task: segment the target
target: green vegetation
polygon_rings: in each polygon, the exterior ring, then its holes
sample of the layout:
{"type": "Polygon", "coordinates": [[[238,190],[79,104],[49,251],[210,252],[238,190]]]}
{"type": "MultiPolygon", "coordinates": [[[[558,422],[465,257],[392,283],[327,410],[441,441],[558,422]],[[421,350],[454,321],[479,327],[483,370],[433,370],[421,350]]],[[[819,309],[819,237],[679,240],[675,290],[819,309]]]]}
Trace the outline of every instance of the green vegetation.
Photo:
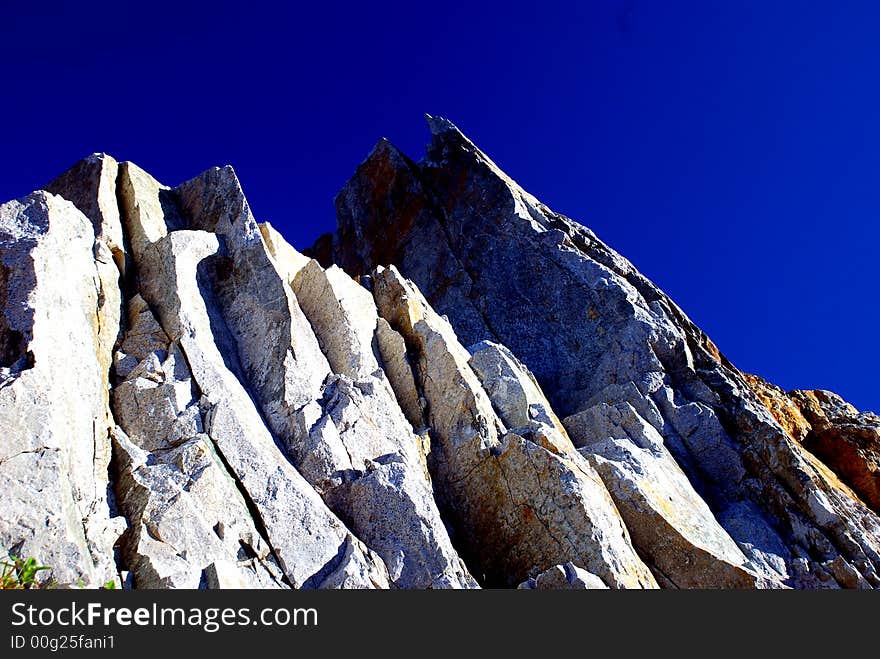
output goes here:
{"type": "MultiPolygon", "coordinates": [[[[51,570],[51,567],[39,565],[36,559],[32,557],[25,559],[11,555],[6,561],[0,561],[0,590],[47,589],[51,589],[59,587],[56,581],[52,580],[41,584],[37,580],[37,573],[44,570],[51,570]]],[[[100,590],[116,590],[117,586],[115,580],[110,580],[101,586],[100,590]]],[[[82,589],[86,588],[85,583],[81,577],[76,583],[76,587],[82,589]]]]}
{"type": "Polygon", "coordinates": [[[40,586],[35,577],[39,571],[51,569],[49,567],[39,565],[34,557],[25,559],[14,556],[10,556],[8,560],[0,562],[0,590],[10,590],[33,589],[39,588],[40,586]]]}

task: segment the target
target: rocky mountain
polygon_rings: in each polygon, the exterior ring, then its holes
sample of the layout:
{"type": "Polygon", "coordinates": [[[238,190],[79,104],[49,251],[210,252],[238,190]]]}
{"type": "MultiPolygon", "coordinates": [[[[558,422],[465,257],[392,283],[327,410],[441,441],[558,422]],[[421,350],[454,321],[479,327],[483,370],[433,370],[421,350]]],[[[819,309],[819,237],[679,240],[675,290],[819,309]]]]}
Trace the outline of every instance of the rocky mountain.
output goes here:
{"type": "Polygon", "coordinates": [[[94,154],[37,192],[0,208],[0,554],[36,557],[57,585],[121,585],[139,588],[880,588],[880,417],[859,412],[829,391],[786,392],[737,370],[669,298],[586,227],[554,212],[518,186],[450,122],[429,116],[432,139],[425,158],[416,163],[382,139],[336,198],[338,229],[301,254],[267,223],[258,224],[231,167],[212,169],[172,189],[133,164],[94,154]]]}

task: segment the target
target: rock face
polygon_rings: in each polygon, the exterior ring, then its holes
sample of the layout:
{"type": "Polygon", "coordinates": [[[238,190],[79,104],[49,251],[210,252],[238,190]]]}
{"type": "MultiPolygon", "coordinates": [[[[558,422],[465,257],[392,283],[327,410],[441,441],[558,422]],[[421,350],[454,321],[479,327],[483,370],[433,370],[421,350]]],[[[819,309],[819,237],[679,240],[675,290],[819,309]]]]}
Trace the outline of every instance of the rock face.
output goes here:
{"type": "Polygon", "coordinates": [[[185,355],[179,345],[171,342],[143,299],[137,293],[128,304],[128,329],[117,354],[116,373],[121,382],[114,388],[114,411],[117,421],[129,434],[117,428],[113,438],[119,469],[116,488],[121,506],[132,526],[124,548],[135,587],[150,588],[175,587],[196,588],[206,579],[205,571],[219,559],[225,561],[227,574],[235,574],[245,587],[272,587],[282,584],[281,573],[267,540],[257,529],[243,497],[227,470],[205,428],[204,415],[185,355]]]}
{"type": "Polygon", "coordinates": [[[754,375],[745,375],[746,379],[789,435],[822,461],[870,507],[876,512],[880,510],[880,416],[870,412],[860,412],[833,392],[822,390],[785,392],[754,375]]]}
{"type": "Polygon", "coordinates": [[[122,585],[140,588],[518,588],[522,589],[880,587],[880,420],[825,391],[784,391],[736,369],[674,303],[585,227],[555,213],[524,191],[445,119],[428,118],[433,135],[426,158],[417,164],[382,139],[337,197],[338,230],[303,255],[267,223],[257,223],[233,169],[216,167],[172,189],[134,165],[96,153],[38,191],[0,206],[0,426],[0,555],[35,556],[57,585],[122,585]]]}
{"type": "Polygon", "coordinates": [[[431,434],[429,465],[440,499],[464,553],[486,584],[515,586],[536,571],[560,562],[576,560],[599,575],[610,587],[654,587],[654,579],[632,548],[628,535],[603,484],[585,461],[552,452],[533,440],[531,431],[507,431],[469,362],[472,356],[457,340],[450,324],[433,311],[415,287],[392,268],[379,268],[373,274],[373,288],[380,314],[402,334],[417,362],[418,380],[427,404],[426,420],[431,434]]]}
{"type": "MultiPolygon", "coordinates": [[[[311,253],[325,263],[334,262],[355,275],[391,263],[420,290],[431,307],[447,317],[462,345],[500,344],[531,372],[576,447],[601,476],[628,529],[635,548],[663,586],[751,587],[760,586],[824,587],[849,586],[855,580],[880,587],[880,523],[867,495],[872,463],[870,420],[838,421],[832,437],[814,430],[810,441],[796,441],[737,370],[671,300],[587,228],[555,213],[521,188],[446,119],[428,117],[432,138],[425,158],[416,164],[383,139],[336,198],[338,231],[318,241],[311,253]]],[[[511,400],[526,411],[532,386],[511,375],[511,360],[495,361],[486,381],[487,390],[509,392],[510,400],[496,406],[500,415],[507,417],[511,400]]],[[[825,407],[821,413],[841,420],[839,406],[825,407]]]]}
{"type": "Polygon", "coordinates": [[[38,557],[42,564],[53,566],[53,578],[58,584],[99,586],[117,578],[112,546],[125,527],[123,518],[112,515],[107,498],[110,456],[108,381],[113,339],[118,330],[119,311],[101,294],[105,271],[115,267],[100,247],[92,222],[69,202],[51,193],[38,192],[0,207],[0,413],[3,440],[0,444],[0,491],[4,492],[0,513],[0,541],[3,554],[38,557]]]}

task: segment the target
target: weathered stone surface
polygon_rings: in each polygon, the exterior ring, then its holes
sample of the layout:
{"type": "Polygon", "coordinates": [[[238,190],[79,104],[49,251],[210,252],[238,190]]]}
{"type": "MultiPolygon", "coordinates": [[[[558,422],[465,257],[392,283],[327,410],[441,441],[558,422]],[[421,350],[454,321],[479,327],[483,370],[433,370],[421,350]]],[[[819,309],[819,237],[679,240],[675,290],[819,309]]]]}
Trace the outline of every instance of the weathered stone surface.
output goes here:
{"type": "Polygon", "coordinates": [[[114,441],[120,470],[117,485],[120,505],[132,525],[123,544],[124,560],[131,571],[134,588],[198,588],[206,578],[204,572],[220,560],[222,576],[248,588],[277,588],[283,586],[282,576],[269,545],[254,526],[245,502],[215,451],[211,439],[202,432],[147,453],[135,445],[120,431],[116,431],[114,441]]]}
{"type": "Polygon", "coordinates": [[[211,564],[204,570],[202,583],[206,589],[247,589],[252,587],[245,578],[242,577],[237,565],[228,561],[218,560],[211,564]]]}
{"type": "MultiPolygon", "coordinates": [[[[134,249],[141,295],[157,313],[171,346],[177,346],[191,372],[192,382],[161,353],[146,354],[161,337],[135,297],[130,320],[139,320],[120,347],[118,363],[127,380],[119,385],[120,416],[136,441],[155,451],[165,442],[191,442],[204,432],[216,446],[217,454],[258,516],[255,527],[265,536],[289,584],[295,587],[388,587],[387,574],[382,561],[353,537],[288,461],[261,417],[261,410],[282,442],[290,443],[294,406],[316,395],[329,368],[288,286],[278,275],[231,169],[215,169],[171,192],[133,167],[123,166],[126,229],[141,247],[134,249]],[[153,418],[141,419],[125,411],[137,409],[127,401],[144,398],[153,418]],[[166,426],[162,434],[153,425],[164,413],[166,426]],[[140,352],[138,366],[131,366],[130,352],[140,352]],[[181,226],[208,228],[215,232],[180,230],[181,226]],[[291,336],[301,339],[295,355],[291,336]]],[[[229,560],[228,555],[214,553],[197,559],[199,572],[209,564],[208,558],[229,560]]]]}
{"type": "Polygon", "coordinates": [[[763,583],[758,576],[746,567],[747,559],[733,540],[715,519],[706,503],[701,499],[664,445],[662,436],[627,403],[614,407],[603,403],[564,419],[572,437],[577,437],[581,452],[600,474],[626,523],[636,547],[662,583],[679,588],[751,588],[763,583]]]}
{"type": "Polygon", "coordinates": [[[512,432],[506,433],[477,377],[468,364],[471,356],[458,342],[450,324],[433,312],[419,292],[393,268],[379,268],[373,273],[374,295],[381,315],[404,336],[411,350],[418,355],[419,383],[429,407],[432,446],[429,462],[434,482],[462,549],[484,583],[514,585],[554,564],[577,560],[613,587],[654,587],[654,579],[631,547],[628,534],[602,482],[585,461],[556,454],[512,432]]]}
{"type": "Polygon", "coordinates": [[[322,404],[326,410],[331,404],[341,411],[336,426],[344,429],[341,434],[354,466],[394,451],[412,460],[417,458],[418,443],[411,426],[402,413],[389,382],[378,362],[375,334],[379,317],[371,294],[337,268],[324,271],[316,261],[312,261],[299,272],[292,285],[335,375],[324,386],[322,404]],[[357,438],[345,440],[345,434],[357,431],[359,421],[368,429],[357,438]],[[339,405],[338,399],[360,397],[360,403],[339,405]]]}
{"type": "Polygon", "coordinates": [[[120,507],[131,524],[123,546],[123,561],[131,572],[135,588],[198,588],[210,567],[217,584],[236,578],[245,587],[279,587],[282,575],[266,541],[254,525],[246,503],[206,433],[198,392],[181,349],[170,341],[139,294],[134,296],[128,306],[129,327],[117,353],[117,376],[122,380],[113,390],[113,411],[121,428],[114,433],[118,472],[115,485],[120,507]],[[129,361],[138,362],[130,369],[129,361]]]}
{"type": "Polygon", "coordinates": [[[357,534],[382,557],[396,586],[402,588],[477,588],[477,584],[454,549],[433,497],[433,492],[421,469],[398,453],[391,453],[365,464],[363,470],[345,474],[345,480],[327,494],[331,505],[357,534]]]}
{"type": "Polygon", "coordinates": [[[419,455],[419,442],[402,413],[373,348],[377,317],[371,295],[337,268],[324,271],[314,260],[299,268],[295,252],[267,227],[260,231],[232,171],[215,169],[175,189],[190,226],[213,231],[224,238],[229,260],[214,271],[212,282],[227,326],[231,328],[246,380],[257,394],[273,432],[284,442],[300,471],[361,539],[393,564],[390,577],[398,587],[427,587],[452,583],[462,586],[476,585],[455,553],[432,498],[419,455]],[[367,478],[355,488],[335,489],[371,461],[398,454],[414,485],[398,490],[393,501],[388,487],[375,478],[367,478]],[[383,517],[362,517],[364,489],[370,487],[387,507],[383,517]],[[409,490],[421,481],[422,492],[415,498],[409,490]]]}
{"type": "Polygon", "coordinates": [[[490,341],[483,341],[468,349],[472,354],[469,363],[479,378],[495,409],[506,426],[521,432],[527,432],[536,437],[541,446],[560,455],[573,455],[574,448],[563,425],[557,417],[530,371],[505,347],[490,341]]]}
{"type": "Polygon", "coordinates": [[[428,117],[433,136],[427,157],[417,164],[382,139],[337,198],[338,233],[318,240],[310,258],[299,253],[269,224],[257,225],[232,168],[215,168],[171,190],[134,165],[95,153],[30,197],[0,206],[0,427],[0,555],[34,556],[60,585],[121,583],[127,587],[188,588],[470,588],[478,585],[565,589],[643,587],[880,587],[880,420],[824,390],[789,392],[739,372],[671,300],[587,229],[552,211],[523,190],[445,119],[428,117]]]}
{"type": "Polygon", "coordinates": [[[264,243],[275,264],[275,266],[283,280],[289,284],[294,281],[297,274],[311,259],[294,249],[272,226],[269,222],[263,222],[258,225],[264,243]]]}
{"type": "Polygon", "coordinates": [[[406,417],[415,429],[423,428],[425,423],[424,412],[424,402],[419,393],[414,374],[413,367],[408,355],[405,341],[401,335],[393,329],[384,318],[379,318],[377,322],[376,335],[377,345],[388,380],[393,389],[402,410],[406,417]]]}
{"type": "MultiPolygon", "coordinates": [[[[117,187],[119,179],[119,164],[107,154],[94,154],[79,162],[45,187],[48,191],[59,195],[74,204],[91,222],[95,238],[93,253],[98,282],[96,321],[98,330],[96,355],[102,375],[101,389],[104,414],[100,422],[96,422],[96,438],[95,473],[102,483],[107,481],[111,454],[109,438],[115,424],[110,408],[111,368],[111,357],[122,327],[123,285],[131,264],[126,252],[125,242],[117,196],[117,187]]],[[[113,542],[119,530],[113,532],[101,531],[103,547],[113,542]]],[[[121,520],[115,524],[118,529],[123,528],[121,520]]]]}
{"type": "Polygon", "coordinates": [[[295,587],[337,585],[341,587],[387,587],[387,574],[380,560],[360,543],[328,509],[279,449],[242,383],[235,374],[244,372],[235,363],[235,343],[220,314],[216,301],[210,296],[198,274],[206,259],[217,254],[220,248],[217,236],[201,231],[173,231],[146,249],[140,267],[141,295],[157,311],[162,326],[169,338],[181,347],[201,397],[199,401],[205,430],[259,515],[269,541],[289,583],[295,587]]]}
{"type": "Polygon", "coordinates": [[[875,511],[880,511],[880,416],[870,412],[860,412],[830,391],[817,390],[813,391],[796,391],[790,394],[811,426],[810,431],[802,441],[803,445],[827,465],[845,482],[875,511]]]}
{"type": "Polygon", "coordinates": [[[162,449],[190,438],[204,431],[197,398],[183,354],[176,345],[167,345],[163,348],[151,353],[129,372],[124,380],[115,387],[113,397],[115,418],[119,424],[139,447],[147,451],[162,449]]]}
{"type": "Polygon", "coordinates": [[[840,556],[830,561],[822,565],[832,574],[836,582],[843,588],[860,589],[872,589],[871,585],[853,565],[840,556]]]}
{"type": "Polygon", "coordinates": [[[117,199],[117,183],[119,175],[119,164],[111,157],[106,154],[96,153],[81,161],[44,187],[46,191],[56,194],[73,203],[92,223],[97,241],[102,245],[96,249],[106,250],[112,257],[120,273],[125,275],[125,242],[117,199]]]}
{"type": "Polygon", "coordinates": [[[426,158],[416,165],[387,143],[378,145],[337,197],[338,230],[335,239],[322,241],[323,258],[331,258],[355,275],[391,261],[412,279],[438,313],[447,315],[459,338],[469,346],[488,339],[505,346],[532,371],[557,414],[565,418],[602,403],[614,406],[627,403],[662,436],[664,445],[727,534],[734,539],[753,568],[767,578],[795,586],[823,586],[836,584],[825,564],[839,556],[854,566],[868,582],[880,586],[880,519],[848,493],[818,460],[789,437],[731,364],[671,300],[589,230],[556,213],[522,190],[447,120],[428,117],[433,136],[426,158]]]}
{"type": "Polygon", "coordinates": [[[880,416],[870,412],[861,412],[832,392],[821,390],[798,390],[787,393],[756,376],[745,375],[746,380],[787,433],[821,460],[875,511],[880,511],[880,416]]]}
{"type": "Polygon", "coordinates": [[[174,197],[168,187],[160,183],[132,162],[124,162],[119,165],[118,193],[121,203],[121,213],[125,223],[124,228],[128,244],[136,262],[143,258],[144,252],[153,244],[173,230],[184,228],[184,224],[179,215],[174,197]]]}
{"type": "Polygon", "coordinates": [[[799,406],[781,389],[752,374],[743,374],[744,380],[755,393],[760,401],[765,405],[782,428],[793,438],[801,443],[811,429],[810,424],[804,416],[799,406]]]}
{"type": "Polygon", "coordinates": [[[322,351],[326,356],[333,372],[355,379],[365,379],[381,372],[373,346],[377,320],[377,313],[370,293],[352,280],[336,266],[332,266],[325,271],[315,260],[310,260],[296,275],[292,283],[293,289],[302,308],[317,334],[322,351]]]}
{"type": "Polygon", "coordinates": [[[373,381],[355,382],[340,374],[329,380],[322,400],[304,413],[304,428],[315,418],[309,430],[309,440],[300,447],[292,449],[292,454],[301,471],[354,533],[384,559],[393,583],[402,588],[473,587],[477,585],[464,566],[453,547],[436,506],[430,482],[418,453],[418,440],[398,409],[392,414],[393,395],[388,389],[386,403],[381,403],[380,385],[373,381]]]}
{"type": "Polygon", "coordinates": [[[170,341],[158,322],[147,304],[139,294],[135,293],[127,302],[126,317],[126,329],[114,354],[114,370],[118,380],[125,380],[133,369],[152,354],[158,351],[167,351],[170,341]]]}
{"type": "Polygon", "coordinates": [[[116,327],[101,328],[102,321],[111,324],[113,315],[100,298],[102,279],[94,257],[96,240],[94,226],[72,203],[50,193],[38,192],[0,206],[0,426],[3,430],[0,446],[0,490],[5,494],[0,509],[0,551],[34,558],[53,569],[44,577],[66,585],[81,583],[93,586],[117,580],[112,547],[125,526],[123,519],[111,516],[106,494],[110,453],[108,430],[108,373],[116,327]]]}
{"type": "Polygon", "coordinates": [[[573,590],[604,589],[608,588],[599,577],[569,562],[563,565],[556,565],[536,576],[520,584],[518,588],[523,589],[552,590],[573,590]]]}
{"type": "Polygon", "coordinates": [[[216,257],[203,265],[202,284],[216,299],[217,309],[232,338],[231,349],[238,354],[243,379],[253,393],[272,432],[283,442],[290,444],[298,437],[296,414],[303,406],[320,398],[323,383],[331,370],[314,334],[291,289],[268,250],[232,167],[212,169],[174,189],[175,196],[189,228],[210,232],[222,241],[223,248],[216,257]]]}
{"type": "MultiPolygon", "coordinates": [[[[401,410],[377,357],[378,314],[371,294],[335,266],[325,271],[314,259],[299,270],[291,284],[336,377],[327,380],[320,404],[323,414],[315,425],[331,447],[337,438],[345,453],[338,462],[326,461],[324,475],[313,474],[311,482],[325,493],[325,498],[351,529],[382,557],[396,586],[404,588],[473,587],[477,585],[455,551],[434,500],[421,443],[401,410]]],[[[303,463],[311,458],[307,452],[302,452],[303,463]]]]}

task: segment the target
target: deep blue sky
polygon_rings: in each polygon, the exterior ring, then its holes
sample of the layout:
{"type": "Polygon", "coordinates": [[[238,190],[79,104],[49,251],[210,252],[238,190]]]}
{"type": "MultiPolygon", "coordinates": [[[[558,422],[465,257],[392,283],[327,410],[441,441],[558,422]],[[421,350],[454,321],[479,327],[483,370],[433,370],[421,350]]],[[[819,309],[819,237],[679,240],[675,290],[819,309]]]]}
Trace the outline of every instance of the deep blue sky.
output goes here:
{"type": "Polygon", "coordinates": [[[199,9],[168,3],[25,3],[0,1],[0,120],[0,199],[22,196],[94,150],[136,162],[170,185],[227,162],[237,170],[258,220],[270,220],[301,249],[335,225],[331,198],[381,135],[418,159],[428,138],[422,113],[447,115],[507,172],[551,207],[588,225],[668,292],[740,368],[759,373],[786,388],[830,388],[860,407],[880,410],[877,283],[880,204],[880,12],[877,3],[734,2],[618,0],[572,3],[399,2],[309,3],[214,2],[199,9]]]}

